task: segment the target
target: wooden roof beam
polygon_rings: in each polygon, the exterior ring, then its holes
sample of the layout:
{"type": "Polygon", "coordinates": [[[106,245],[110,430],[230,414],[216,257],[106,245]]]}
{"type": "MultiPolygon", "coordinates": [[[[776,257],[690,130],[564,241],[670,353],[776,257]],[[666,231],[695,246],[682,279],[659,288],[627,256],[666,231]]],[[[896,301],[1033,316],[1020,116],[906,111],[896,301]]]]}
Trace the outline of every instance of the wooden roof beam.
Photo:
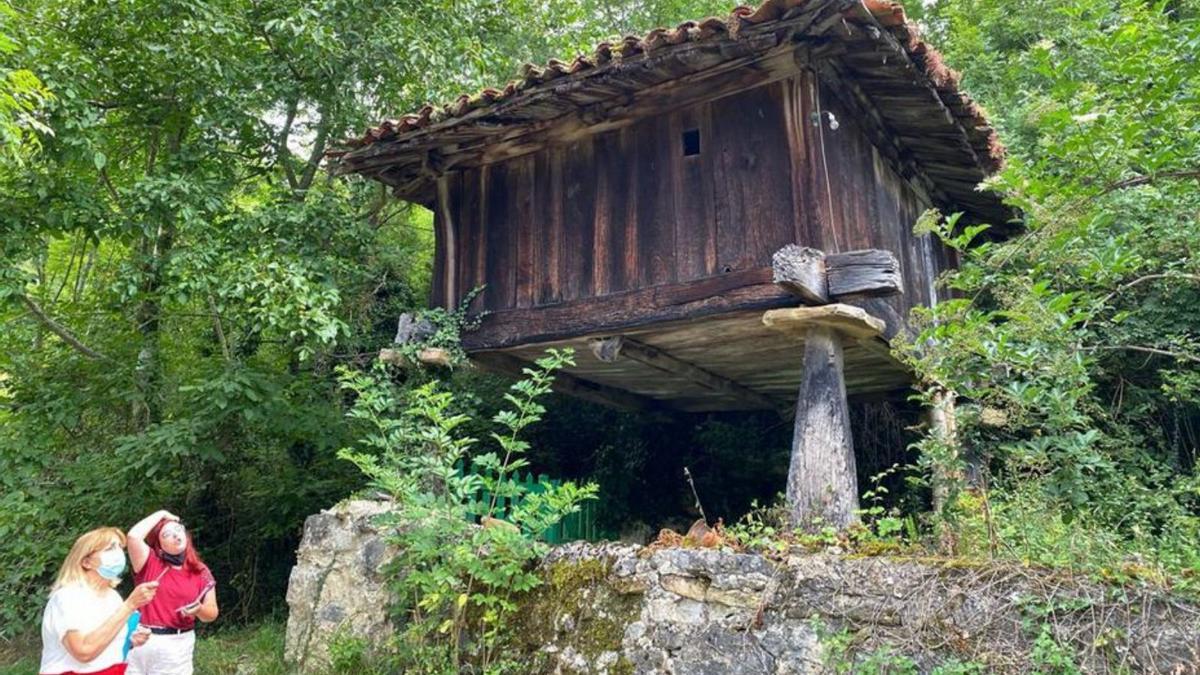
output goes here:
{"type": "MultiPolygon", "coordinates": [[[[580,378],[561,370],[554,374],[553,391],[599,404],[632,412],[664,412],[665,406],[660,402],[651,398],[580,378]]],[[[472,353],[469,358],[485,369],[519,378],[526,377],[523,370],[534,367],[531,363],[507,353],[494,351],[472,353]]]]}
{"type": "Polygon", "coordinates": [[[624,336],[592,339],[592,351],[599,361],[611,363],[623,356],[660,371],[680,377],[712,391],[741,401],[753,408],[773,410],[786,417],[789,413],[786,405],[734,381],[691,363],[677,358],[661,349],[624,336]]]}

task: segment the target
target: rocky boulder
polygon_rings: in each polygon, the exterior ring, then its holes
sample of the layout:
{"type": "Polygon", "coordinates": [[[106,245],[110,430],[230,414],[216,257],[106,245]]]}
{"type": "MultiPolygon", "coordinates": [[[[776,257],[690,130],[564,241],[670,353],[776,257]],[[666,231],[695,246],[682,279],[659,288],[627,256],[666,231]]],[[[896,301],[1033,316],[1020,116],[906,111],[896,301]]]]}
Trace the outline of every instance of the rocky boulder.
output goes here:
{"type": "Polygon", "coordinates": [[[389,501],[351,500],[311,516],[306,521],[296,563],[291,573],[286,597],[289,611],[285,642],[285,658],[298,673],[322,672],[329,667],[329,647],[339,641],[357,641],[365,645],[380,645],[393,632],[387,613],[390,598],[381,568],[395,556],[372,521],[389,508],[389,501]]]}

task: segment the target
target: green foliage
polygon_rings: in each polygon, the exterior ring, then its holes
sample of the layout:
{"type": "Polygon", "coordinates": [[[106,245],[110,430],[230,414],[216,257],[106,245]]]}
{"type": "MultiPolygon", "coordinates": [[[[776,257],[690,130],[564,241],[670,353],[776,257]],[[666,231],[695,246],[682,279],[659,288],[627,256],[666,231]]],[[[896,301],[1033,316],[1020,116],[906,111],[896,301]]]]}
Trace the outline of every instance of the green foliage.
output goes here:
{"type": "MultiPolygon", "coordinates": [[[[647,28],[655,18],[706,13],[707,7],[669,2],[603,5],[526,2],[446,4],[384,0],[85,2],[76,0],[0,0],[0,532],[7,544],[0,552],[0,637],[33,626],[51,576],[75,534],[100,524],[127,525],[163,506],[185,517],[222,585],[222,621],[249,619],[279,604],[304,516],[360,487],[363,478],[333,456],[351,437],[337,385],[337,365],[364,366],[392,336],[397,314],[424,306],[433,250],[432,213],[396,201],[377,183],[329,176],[323,163],[325,151],[385,117],[506,79],[521,61],[562,56],[611,32],[647,28]]],[[[454,342],[440,330],[433,342],[454,342]]]]}
{"type": "Polygon", "coordinates": [[[362,423],[363,433],[357,449],[345,448],[338,454],[356,465],[370,480],[370,486],[394,500],[395,508],[380,519],[398,551],[393,582],[402,629],[396,639],[397,666],[408,672],[457,672],[466,660],[485,672],[501,672],[511,666],[496,649],[517,608],[515,597],[536,587],[541,581],[528,567],[548,548],[538,537],[563,517],[578,510],[581,501],[596,497],[595,485],[545,484],[536,493],[514,478],[517,471],[528,466],[529,445],[521,434],[547,412],[540,401],[550,390],[555,370],[573,363],[571,351],[552,350],[503,396],[509,406],[493,415],[492,448],[467,456],[479,440],[460,433],[470,416],[456,411],[455,395],[431,381],[402,394],[376,370],[375,375],[343,370],[343,386],[355,394],[355,404],[348,415],[362,423]],[[514,500],[505,521],[499,521],[498,501],[514,500]],[[474,498],[482,487],[491,500],[477,503],[474,498]],[[459,467],[469,460],[475,471],[460,472],[459,467]]]}
{"type": "Polygon", "coordinates": [[[13,57],[20,49],[25,17],[5,1],[0,1],[0,158],[20,164],[22,159],[38,147],[38,134],[48,133],[50,129],[38,119],[37,112],[42,105],[52,100],[53,96],[33,71],[13,63],[13,57]]]}
{"type": "Polygon", "coordinates": [[[821,646],[822,665],[825,671],[839,674],[905,675],[928,672],[934,675],[973,675],[988,672],[983,665],[973,662],[963,662],[953,658],[948,658],[932,668],[924,670],[911,658],[885,646],[865,652],[858,647],[858,634],[847,626],[835,631],[818,615],[813,615],[809,621],[810,628],[814,631],[821,646]]]}
{"type": "Polygon", "coordinates": [[[918,443],[926,476],[952,478],[947,513],[964,551],[986,552],[996,544],[998,554],[1086,569],[1108,578],[1125,574],[1193,588],[1200,551],[1192,538],[1200,518],[1196,456],[1200,441],[1200,321],[1188,308],[1200,303],[1200,268],[1188,242],[1200,241],[1200,200],[1194,181],[1200,174],[1200,64],[1191,57],[1200,41],[1197,7],[1191,2],[1122,2],[942,0],[924,5],[923,18],[949,61],[965,73],[964,85],[988,108],[1011,152],[1008,167],[989,183],[1022,210],[1024,231],[1006,242],[991,241],[987,229],[930,213],[917,225],[960,251],[963,267],[942,280],[955,297],[917,316],[921,329],[906,354],[933,390],[942,386],[959,394],[957,444],[930,435],[918,443]],[[956,495],[969,468],[982,472],[981,496],[960,500],[956,495]]]}
{"type": "Polygon", "coordinates": [[[470,304],[485,288],[481,286],[473,289],[462,299],[457,307],[451,310],[440,307],[429,308],[417,312],[414,320],[419,323],[426,322],[432,329],[432,333],[423,339],[407,342],[401,346],[401,353],[412,363],[419,362],[418,356],[421,351],[428,348],[436,348],[446,350],[450,355],[451,364],[461,363],[467,356],[461,345],[461,335],[478,327],[486,315],[486,312],[469,312],[470,304]]]}

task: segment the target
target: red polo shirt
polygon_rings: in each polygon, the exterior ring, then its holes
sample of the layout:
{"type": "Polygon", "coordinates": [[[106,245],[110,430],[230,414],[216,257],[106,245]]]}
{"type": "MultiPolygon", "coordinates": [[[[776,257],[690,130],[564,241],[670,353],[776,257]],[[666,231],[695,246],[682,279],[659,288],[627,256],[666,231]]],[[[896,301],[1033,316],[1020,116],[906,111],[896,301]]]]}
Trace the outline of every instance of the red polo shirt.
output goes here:
{"type": "Polygon", "coordinates": [[[139,584],[158,579],[159,583],[155,597],[151,602],[140,608],[141,614],[140,625],[180,629],[192,629],[195,624],[195,617],[182,614],[179,609],[197,600],[201,600],[217,583],[206,566],[200,573],[191,572],[185,567],[173,567],[161,559],[158,553],[152,550],[141,570],[133,576],[135,583],[139,584]]]}

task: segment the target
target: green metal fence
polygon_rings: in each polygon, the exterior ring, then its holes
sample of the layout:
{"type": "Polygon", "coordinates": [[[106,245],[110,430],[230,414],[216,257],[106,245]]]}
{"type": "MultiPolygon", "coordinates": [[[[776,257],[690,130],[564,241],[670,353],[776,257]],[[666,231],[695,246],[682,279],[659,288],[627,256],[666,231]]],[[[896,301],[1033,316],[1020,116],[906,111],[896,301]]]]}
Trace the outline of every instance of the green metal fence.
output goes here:
{"type": "MultiPolygon", "coordinates": [[[[568,515],[555,526],[543,533],[543,539],[549,544],[557,544],[580,540],[598,541],[607,537],[597,526],[598,499],[582,501],[579,511],[568,515]]],[[[535,476],[531,473],[518,474],[506,476],[506,482],[510,481],[524,488],[523,494],[539,493],[544,491],[547,485],[556,487],[562,484],[561,480],[550,478],[546,473],[535,476]]],[[[512,497],[498,496],[492,516],[502,520],[507,520],[512,507],[519,505],[523,501],[522,497],[512,497]]],[[[492,498],[492,493],[481,487],[471,501],[473,507],[469,518],[475,519],[477,515],[485,511],[492,498]]],[[[485,474],[473,469],[472,473],[485,477],[495,478],[495,473],[485,474]]],[[[458,470],[460,475],[464,475],[464,469],[460,463],[458,470]]]]}

